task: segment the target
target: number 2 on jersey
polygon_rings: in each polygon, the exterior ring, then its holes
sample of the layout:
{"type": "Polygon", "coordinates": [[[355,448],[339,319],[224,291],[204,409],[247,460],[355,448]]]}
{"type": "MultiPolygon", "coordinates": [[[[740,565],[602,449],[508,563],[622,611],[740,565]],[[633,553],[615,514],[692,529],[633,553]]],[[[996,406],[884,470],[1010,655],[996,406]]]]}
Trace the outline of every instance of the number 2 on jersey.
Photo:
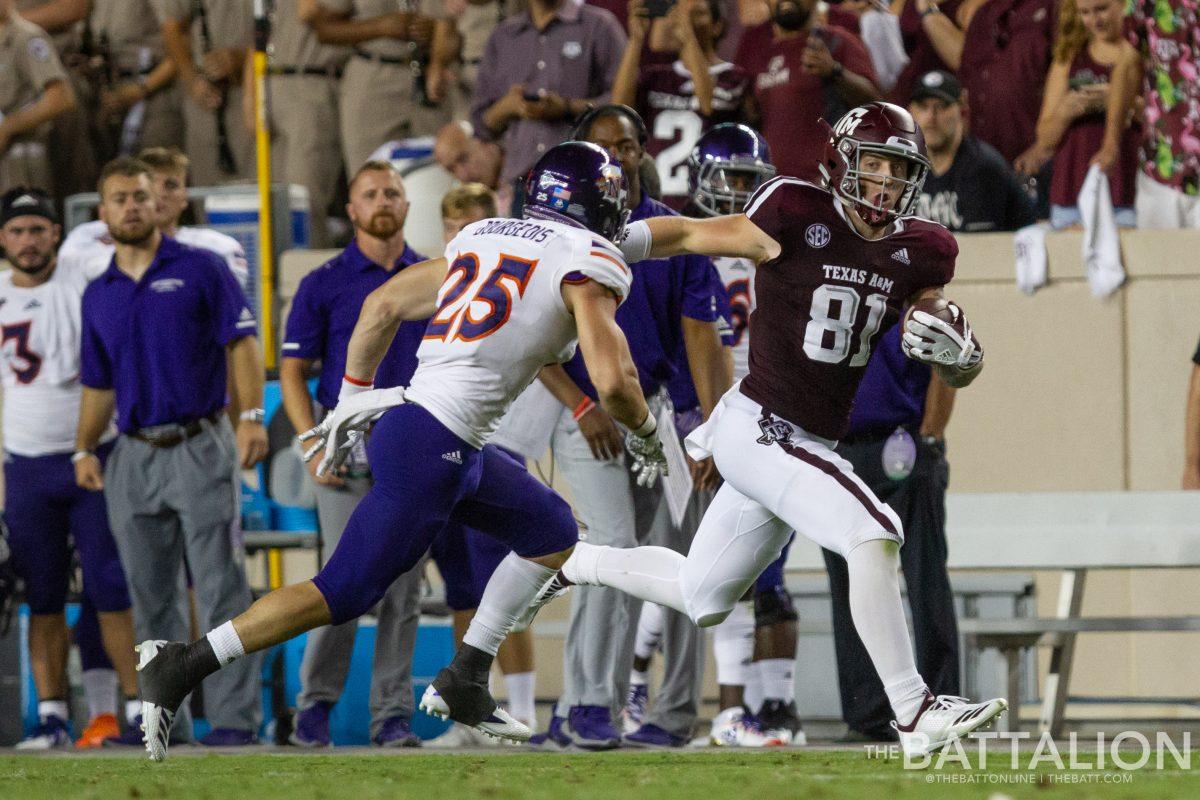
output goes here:
{"type": "MultiPolygon", "coordinates": [[[[814,290],[809,322],[806,327],[803,349],[806,355],[815,361],[833,364],[839,363],[849,355],[853,343],[853,334],[860,303],[860,293],[849,287],[825,284],[814,290]]],[[[887,295],[871,294],[865,298],[869,311],[859,338],[857,350],[849,363],[852,368],[867,365],[871,350],[871,340],[878,330],[887,308],[887,295]]]]}
{"type": "Polygon", "coordinates": [[[451,341],[473,342],[487,337],[504,325],[510,317],[514,300],[521,298],[538,262],[501,254],[497,264],[480,284],[472,290],[480,271],[479,259],[474,253],[463,253],[458,255],[450,267],[443,285],[445,289],[439,308],[428,324],[424,338],[451,341]],[[476,304],[485,304],[486,312],[476,317],[476,304]]]}

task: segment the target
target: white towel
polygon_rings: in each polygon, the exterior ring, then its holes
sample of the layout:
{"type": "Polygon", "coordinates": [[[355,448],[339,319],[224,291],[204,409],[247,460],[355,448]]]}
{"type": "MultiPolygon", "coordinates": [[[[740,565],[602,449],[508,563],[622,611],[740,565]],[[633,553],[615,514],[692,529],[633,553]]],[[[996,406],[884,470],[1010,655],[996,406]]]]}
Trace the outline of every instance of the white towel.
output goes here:
{"type": "Polygon", "coordinates": [[[861,37],[868,50],[881,89],[888,92],[893,88],[899,75],[908,63],[909,59],[904,47],[898,16],[888,11],[869,9],[862,14],[859,21],[861,37]]]}
{"type": "Polygon", "coordinates": [[[1016,283],[1018,290],[1026,294],[1032,294],[1047,283],[1047,256],[1045,238],[1050,226],[1046,223],[1038,223],[1023,227],[1015,232],[1014,241],[1014,251],[1016,270],[1016,283]]]}
{"type": "Polygon", "coordinates": [[[1082,218],[1084,233],[1081,253],[1086,275],[1094,297],[1105,297],[1122,285],[1126,277],[1121,259],[1119,235],[1112,204],[1108,178],[1098,165],[1093,165],[1088,172],[1077,201],[1082,218]]]}

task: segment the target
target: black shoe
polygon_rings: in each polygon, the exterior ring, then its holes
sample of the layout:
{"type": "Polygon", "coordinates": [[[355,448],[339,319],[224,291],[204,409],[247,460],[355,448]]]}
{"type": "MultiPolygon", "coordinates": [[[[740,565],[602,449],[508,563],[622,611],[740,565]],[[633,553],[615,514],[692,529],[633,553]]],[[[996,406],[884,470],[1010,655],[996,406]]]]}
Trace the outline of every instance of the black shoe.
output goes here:
{"type": "Polygon", "coordinates": [[[757,714],[765,733],[769,737],[778,739],[789,745],[802,746],[807,743],[806,735],[802,728],[794,701],[785,703],[781,700],[764,700],[761,708],[757,714]]]}
{"type": "Polygon", "coordinates": [[[450,719],[473,728],[490,736],[518,742],[527,741],[531,735],[530,729],[498,707],[487,686],[492,656],[469,645],[463,645],[450,665],[442,669],[423,695],[419,708],[425,712],[443,719],[450,719]]]}
{"type": "Polygon", "coordinates": [[[203,678],[214,670],[205,665],[194,664],[185,656],[188,646],[182,643],[148,639],[139,645],[139,685],[142,702],[142,720],[143,740],[153,762],[165,760],[171,726],[179,707],[187,696],[203,678]]]}
{"type": "Polygon", "coordinates": [[[873,729],[869,731],[865,731],[849,728],[843,736],[834,741],[839,744],[860,744],[883,743],[893,743],[899,741],[896,733],[891,730],[873,729]]]}

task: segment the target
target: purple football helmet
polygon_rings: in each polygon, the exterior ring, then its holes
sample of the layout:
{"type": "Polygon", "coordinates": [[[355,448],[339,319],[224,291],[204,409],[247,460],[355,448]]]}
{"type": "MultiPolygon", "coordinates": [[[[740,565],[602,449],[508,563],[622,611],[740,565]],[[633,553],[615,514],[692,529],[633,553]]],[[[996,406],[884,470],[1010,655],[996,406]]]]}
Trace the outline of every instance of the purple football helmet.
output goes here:
{"type": "Polygon", "coordinates": [[[763,136],[749,126],[739,123],[723,123],[712,128],[701,136],[688,159],[689,177],[689,200],[703,213],[710,216],[740,213],[753,193],[765,182],[775,175],[776,169],[770,162],[769,148],[763,136]]]}
{"type": "Polygon", "coordinates": [[[626,182],[619,164],[605,149],[587,142],[567,141],[546,151],[529,172],[525,181],[523,215],[527,218],[574,222],[611,241],[619,240],[629,213],[626,209],[626,182]]]}

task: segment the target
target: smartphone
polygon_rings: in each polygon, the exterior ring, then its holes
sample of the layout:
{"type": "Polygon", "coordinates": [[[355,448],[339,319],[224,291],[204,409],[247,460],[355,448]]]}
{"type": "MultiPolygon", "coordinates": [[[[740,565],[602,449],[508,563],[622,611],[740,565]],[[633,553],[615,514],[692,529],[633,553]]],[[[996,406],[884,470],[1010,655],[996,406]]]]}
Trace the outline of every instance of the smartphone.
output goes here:
{"type": "Polygon", "coordinates": [[[650,18],[655,18],[664,17],[669,13],[676,0],[646,0],[645,7],[650,18]]]}

